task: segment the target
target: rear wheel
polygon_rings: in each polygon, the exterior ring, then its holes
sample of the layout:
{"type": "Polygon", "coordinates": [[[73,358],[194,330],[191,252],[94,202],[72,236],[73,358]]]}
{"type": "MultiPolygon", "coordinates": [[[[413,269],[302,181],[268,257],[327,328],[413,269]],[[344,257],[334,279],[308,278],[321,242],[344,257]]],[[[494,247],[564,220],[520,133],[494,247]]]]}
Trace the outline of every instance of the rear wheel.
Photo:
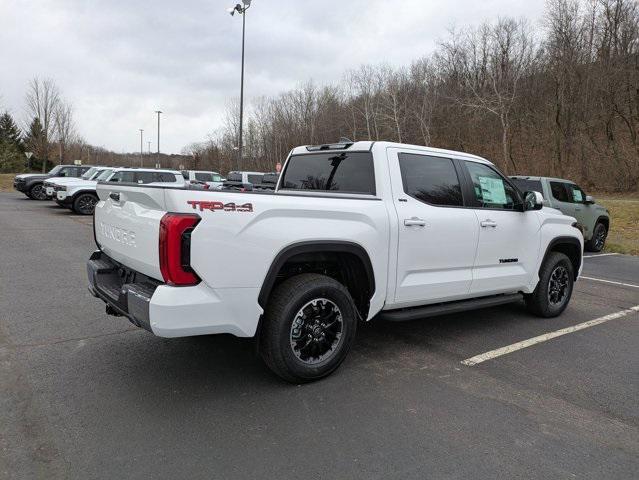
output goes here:
{"type": "Polygon", "coordinates": [[[330,374],[339,367],[345,358],[355,338],[358,317],[355,305],[347,289],[337,281],[327,276],[316,274],[301,274],[285,281],[276,288],[267,305],[259,337],[260,354],[270,369],[283,379],[292,383],[303,383],[318,380],[330,374]]]}
{"type": "Polygon", "coordinates": [[[30,188],[28,194],[29,198],[36,200],[43,201],[41,200],[46,200],[47,198],[46,192],[44,186],[40,183],[35,185],[30,188]]]}
{"type": "Polygon", "coordinates": [[[72,208],[75,213],[83,215],[91,215],[94,213],[95,207],[98,201],[98,197],[91,193],[84,193],[77,196],[73,202],[72,208]]]}
{"type": "Polygon", "coordinates": [[[574,280],[574,268],[570,260],[565,254],[558,252],[552,252],[547,257],[541,269],[539,282],[533,293],[526,296],[525,300],[528,308],[531,312],[539,316],[547,318],[555,317],[559,315],[564,311],[568,304],[572,295],[574,280]]]}
{"type": "Polygon", "coordinates": [[[600,252],[604,247],[608,232],[606,227],[604,223],[598,222],[594,228],[592,238],[587,242],[585,246],[588,251],[595,252],[600,252]]]}

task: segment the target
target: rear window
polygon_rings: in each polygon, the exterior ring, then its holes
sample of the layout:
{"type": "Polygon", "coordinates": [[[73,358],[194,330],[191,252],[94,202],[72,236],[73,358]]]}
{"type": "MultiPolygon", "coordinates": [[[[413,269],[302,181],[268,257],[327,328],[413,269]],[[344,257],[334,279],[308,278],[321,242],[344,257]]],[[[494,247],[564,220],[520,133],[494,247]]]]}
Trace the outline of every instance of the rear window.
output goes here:
{"type": "Polygon", "coordinates": [[[543,192],[541,181],[537,180],[524,179],[518,178],[511,178],[512,183],[514,183],[517,188],[523,193],[531,191],[535,191],[540,193],[544,193],[543,192]]]}
{"type": "Polygon", "coordinates": [[[136,172],[136,182],[140,184],[146,184],[159,182],[168,183],[175,183],[176,181],[175,175],[167,172],[136,172]]]}
{"type": "Polygon", "coordinates": [[[176,179],[175,175],[167,172],[159,172],[155,173],[155,182],[172,183],[176,183],[176,179]]]}
{"type": "Polygon", "coordinates": [[[248,174],[247,177],[249,183],[254,184],[258,184],[262,183],[263,177],[263,175],[261,174],[248,174]]]}
{"type": "Polygon", "coordinates": [[[232,172],[228,174],[227,181],[232,182],[242,182],[242,174],[240,173],[232,172]]]}
{"type": "Polygon", "coordinates": [[[133,171],[121,171],[114,174],[109,180],[110,183],[133,183],[135,179],[134,176],[135,175],[133,171]]]}
{"type": "Polygon", "coordinates": [[[343,152],[338,154],[332,153],[322,153],[292,156],[288,162],[281,181],[281,188],[292,190],[327,191],[340,193],[375,194],[375,183],[373,159],[371,152],[343,152]]]}
{"type": "Polygon", "coordinates": [[[195,174],[195,179],[202,182],[212,182],[213,180],[213,175],[209,173],[205,173],[197,172],[195,174]]]}

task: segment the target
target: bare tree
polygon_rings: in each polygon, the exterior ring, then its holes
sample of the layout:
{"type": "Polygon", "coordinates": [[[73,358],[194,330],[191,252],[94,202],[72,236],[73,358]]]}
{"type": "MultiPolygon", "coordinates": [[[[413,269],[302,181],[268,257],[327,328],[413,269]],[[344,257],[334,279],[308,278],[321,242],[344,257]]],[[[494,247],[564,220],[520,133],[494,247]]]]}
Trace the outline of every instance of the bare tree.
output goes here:
{"type": "Polygon", "coordinates": [[[75,141],[77,134],[73,117],[73,109],[72,105],[64,101],[60,101],[55,112],[55,130],[57,137],[59,152],[59,164],[62,164],[65,159],[68,145],[74,141],[75,141]]]}
{"type": "Polygon", "coordinates": [[[46,163],[49,159],[51,147],[51,140],[55,137],[56,127],[55,117],[60,104],[60,92],[56,84],[52,79],[46,78],[42,80],[37,77],[30,81],[26,97],[26,102],[27,112],[29,116],[29,122],[34,118],[38,118],[43,128],[43,135],[35,155],[43,161],[43,173],[46,168],[46,163]]]}

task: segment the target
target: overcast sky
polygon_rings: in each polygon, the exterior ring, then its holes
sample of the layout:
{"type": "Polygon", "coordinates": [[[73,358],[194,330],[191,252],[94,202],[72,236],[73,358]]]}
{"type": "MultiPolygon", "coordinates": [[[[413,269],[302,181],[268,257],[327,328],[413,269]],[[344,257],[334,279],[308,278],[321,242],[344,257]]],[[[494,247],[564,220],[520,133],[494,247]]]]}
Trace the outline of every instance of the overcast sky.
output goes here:
{"type": "MultiPolygon", "coordinates": [[[[29,80],[35,76],[53,78],[75,109],[78,131],[90,143],[120,152],[139,150],[139,128],[145,128],[145,140],[153,140],[153,151],[157,134],[154,110],[163,109],[161,147],[163,152],[178,153],[188,143],[205,139],[208,133],[219,127],[228,100],[239,96],[241,38],[241,17],[231,17],[224,9],[234,4],[234,0],[0,0],[0,109],[7,109],[21,121],[25,122],[24,95],[29,80]]],[[[543,12],[544,0],[457,0],[446,2],[431,0],[254,0],[247,17],[246,99],[266,95],[275,95],[310,79],[322,84],[338,81],[346,70],[364,63],[405,64],[432,51],[437,40],[445,36],[448,27],[471,25],[503,15],[528,18],[533,26],[538,26],[543,12]]]]}

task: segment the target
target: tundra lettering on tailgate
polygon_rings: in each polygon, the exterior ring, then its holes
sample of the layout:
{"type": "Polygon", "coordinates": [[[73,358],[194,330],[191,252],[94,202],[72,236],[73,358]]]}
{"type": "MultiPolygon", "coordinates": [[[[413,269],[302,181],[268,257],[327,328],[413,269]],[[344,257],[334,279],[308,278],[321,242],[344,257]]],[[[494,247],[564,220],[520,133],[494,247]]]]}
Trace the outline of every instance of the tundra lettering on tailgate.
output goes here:
{"type": "Polygon", "coordinates": [[[225,203],[217,201],[187,201],[187,205],[188,204],[192,206],[194,210],[204,211],[205,210],[215,211],[217,210],[235,212],[253,212],[253,207],[252,203],[246,203],[241,205],[237,205],[234,203],[225,203]]]}
{"type": "Polygon", "coordinates": [[[105,222],[100,222],[100,229],[103,236],[110,239],[127,246],[136,247],[136,236],[135,232],[123,229],[104,223],[105,222]]]}

